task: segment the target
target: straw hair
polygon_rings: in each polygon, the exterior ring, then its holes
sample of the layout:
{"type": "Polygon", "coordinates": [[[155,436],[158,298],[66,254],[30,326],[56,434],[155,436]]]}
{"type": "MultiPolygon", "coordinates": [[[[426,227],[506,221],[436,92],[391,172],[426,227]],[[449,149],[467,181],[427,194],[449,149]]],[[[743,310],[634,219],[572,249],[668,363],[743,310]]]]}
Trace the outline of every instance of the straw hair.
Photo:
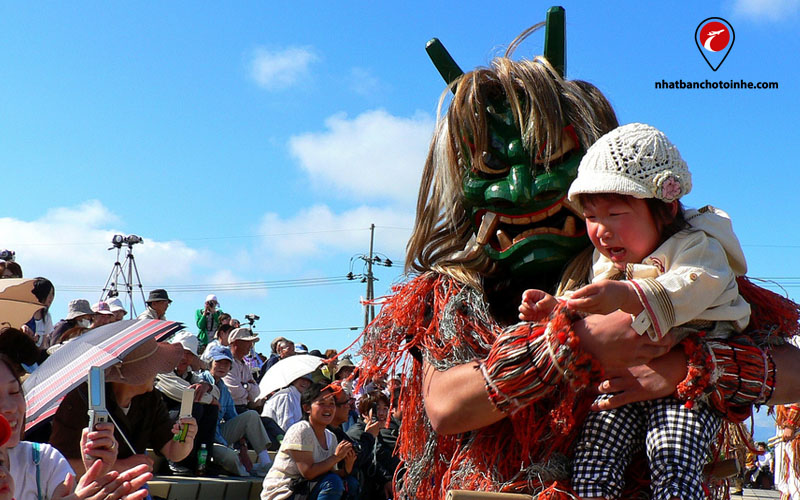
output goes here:
{"type": "MultiPolygon", "coordinates": [[[[512,61],[507,55],[493,60],[490,68],[479,68],[463,75],[454,82],[455,92],[445,116],[441,118],[441,108],[446,97],[445,92],[440,102],[440,115],[424,168],[417,203],[417,214],[412,235],[407,246],[406,272],[423,272],[435,270],[481,290],[480,276],[493,274],[493,262],[481,251],[477,256],[456,258],[454,254],[464,249],[475,231],[464,203],[462,185],[463,177],[471,167],[491,172],[491,167],[483,163],[482,154],[490,149],[486,108],[503,96],[508,101],[531,163],[541,144],[547,144],[541,154],[546,158],[560,149],[563,127],[572,124],[583,150],[617,125],[616,117],[609,103],[598,89],[587,82],[564,80],[546,59],[539,57],[529,60],[512,61]],[[472,139],[469,147],[465,144],[464,137],[472,139]]],[[[528,30],[520,39],[534,31],[528,30]]]]}

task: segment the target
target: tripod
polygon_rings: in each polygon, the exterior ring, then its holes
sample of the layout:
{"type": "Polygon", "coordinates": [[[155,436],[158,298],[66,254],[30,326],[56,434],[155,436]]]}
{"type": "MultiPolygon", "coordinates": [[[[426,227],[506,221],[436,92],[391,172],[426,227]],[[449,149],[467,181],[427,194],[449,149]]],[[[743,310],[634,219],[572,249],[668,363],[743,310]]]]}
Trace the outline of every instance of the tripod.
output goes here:
{"type": "Polygon", "coordinates": [[[108,298],[118,297],[120,294],[120,284],[123,288],[122,293],[127,294],[130,314],[130,319],[135,319],[136,315],[133,298],[134,292],[134,286],[137,286],[144,303],[145,301],[142,285],[135,259],[132,250],[133,246],[138,241],[116,241],[116,237],[112,242],[113,246],[108,249],[111,250],[116,248],[116,259],[102,292],[100,300],[102,301],[108,298]],[[124,261],[120,264],[120,257],[123,243],[127,243],[127,249],[124,261]],[[136,282],[132,281],[135,274],[136,282]]]}

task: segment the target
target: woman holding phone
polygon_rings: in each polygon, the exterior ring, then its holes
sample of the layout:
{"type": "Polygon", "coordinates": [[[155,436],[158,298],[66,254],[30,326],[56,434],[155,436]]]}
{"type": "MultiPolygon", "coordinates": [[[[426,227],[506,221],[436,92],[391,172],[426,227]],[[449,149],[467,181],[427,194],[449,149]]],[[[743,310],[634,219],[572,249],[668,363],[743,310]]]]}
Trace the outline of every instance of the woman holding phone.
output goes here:
{"type": "Polygon", "coordinates": [[[124,472],[101,473],[104,466],[116,459],[117,444],[113,434],[114,428],[111,423],[102,424],[94,431],[83,430],[80,441],[80,448],[86,454],[96,458],[82,477],[76,482],[75,473],[61,453],[50,445],[23,441],[26,404],[20,379],[24,372],[20,363],[31,363],[30,358],[39,354],[33,340],[19,330],[12,328],[2,328],[0,334],[6,341],[0,351],[0,413],[7,421],[11,430],[8,440],[2,447],[5,462],[14,480],[14,499],[19,500],[94,500],[107,499],[139,500],[147,497],[147,491],[141,489],[152,476],[145,467],[136,467],[124,472]],[[37,486],[37,472],[40,482],[37,486]],[[35,459],[38,454],[38,467],[35,459]]]}

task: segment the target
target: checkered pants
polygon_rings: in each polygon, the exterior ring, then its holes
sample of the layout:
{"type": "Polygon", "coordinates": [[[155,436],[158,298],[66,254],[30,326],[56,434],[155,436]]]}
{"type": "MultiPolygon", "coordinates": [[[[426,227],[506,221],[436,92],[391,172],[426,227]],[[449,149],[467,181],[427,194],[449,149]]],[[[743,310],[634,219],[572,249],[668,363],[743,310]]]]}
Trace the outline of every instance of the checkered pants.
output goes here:
{"type": "Polygon", "coordinates": [[[702,469],[708,457],[709,446],[716,437],[721,424],[721,418],[705,405],[697,403],[691,411],[673,398],[661,399],[630,404],[614,410],[590,413],[584,423],[576,449],[572,482],[575,492],[582,497],[602,497],[608,499],[619,499],[624,487],[624,474],[634,453],[645,447],[651,473],[653,500],[666,500],[676,497],[685,500],[699,500],[705,498],[703,490],[702,469]]]}

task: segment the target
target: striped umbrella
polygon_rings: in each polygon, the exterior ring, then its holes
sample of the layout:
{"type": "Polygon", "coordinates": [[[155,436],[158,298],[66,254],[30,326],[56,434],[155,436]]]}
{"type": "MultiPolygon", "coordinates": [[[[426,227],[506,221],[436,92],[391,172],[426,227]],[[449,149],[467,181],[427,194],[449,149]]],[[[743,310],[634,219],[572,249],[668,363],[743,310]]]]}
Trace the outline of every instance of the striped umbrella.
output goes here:
{"type": "Polygon", "coordinates": [[[86,380],[91,366],[107,368],[121,361],[130,352],[143,342],[150,338],[161,340],[182,329],[184,324],[178,322],[147,319],[125,320],[101,326],[67,342],[53,354],[24,381],[23,388],[27,403],[26,420],[26,431],[54,415],[64,396],[86,380]]]}

